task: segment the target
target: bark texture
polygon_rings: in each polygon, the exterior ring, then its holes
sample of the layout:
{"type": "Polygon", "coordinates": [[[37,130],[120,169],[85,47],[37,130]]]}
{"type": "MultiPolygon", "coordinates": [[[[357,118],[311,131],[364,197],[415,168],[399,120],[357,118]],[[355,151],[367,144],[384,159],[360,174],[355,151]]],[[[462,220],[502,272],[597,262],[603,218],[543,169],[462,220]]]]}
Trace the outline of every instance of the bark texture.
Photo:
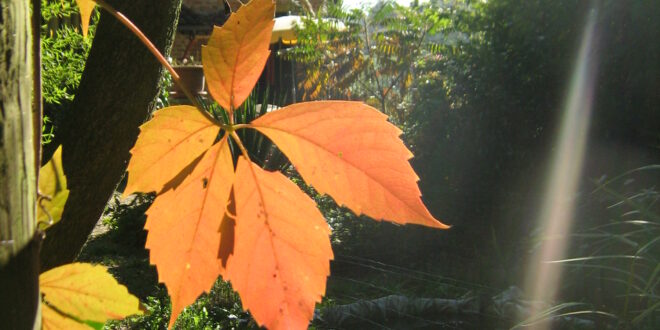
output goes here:
{"type": "Polygon", "coordinates": [[[35,329],[40,327],[38,277],[38,238],[34,238],[36,229],[35,216],[36,180],[31,103],[32,72],[31,68],[29,2],[24,0],[1,0],[0,5],[0,320],[2,329],[35,329]]]}
{"type": "MultiPolygon", "coordinates": [[[[154,108],[159,89],[159,83],[163,70],[158,62],[131,32],[109,14],[103,11],[75,99],[71,108],[64,116],[61,132],[63,151],[63,165],[70,191],[69,198],[63,212],[62,219],[48,230],[42,251],[42,268],[46,270],[73,261],[79,252],[101,215],[106,204],[125,171],[130,156],[129,151],[137,138],[139,125],[145,121],[154,108]]],[[[139,27],[161,52],[168,54],[173,40],[182,0],[116,0],[107,2],[124,14],[139,27]]]]}

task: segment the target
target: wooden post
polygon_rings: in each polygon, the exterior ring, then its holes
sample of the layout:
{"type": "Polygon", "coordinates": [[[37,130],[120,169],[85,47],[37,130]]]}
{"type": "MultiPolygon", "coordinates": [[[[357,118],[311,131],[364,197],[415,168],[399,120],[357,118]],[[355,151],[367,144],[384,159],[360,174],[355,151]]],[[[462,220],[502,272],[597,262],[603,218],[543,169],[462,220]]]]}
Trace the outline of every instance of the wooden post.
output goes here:
{"type": "Polygon", "coordinates": [[[39,235],[35,236],[36,226],[36,179],[31,106],[32,102],[32,73],[30,13],[29,1],[21,0],[0,0],[0,318],[4,329],[39,329],[41,325],[38,282],[39,266],[39,235]]]}

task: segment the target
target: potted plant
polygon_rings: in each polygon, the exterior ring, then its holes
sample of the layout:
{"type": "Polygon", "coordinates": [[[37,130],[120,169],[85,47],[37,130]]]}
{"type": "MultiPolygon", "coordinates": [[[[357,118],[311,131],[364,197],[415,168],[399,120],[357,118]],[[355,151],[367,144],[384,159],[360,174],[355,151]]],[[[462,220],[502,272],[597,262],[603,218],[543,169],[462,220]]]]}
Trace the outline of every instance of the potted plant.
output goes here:
{"type": "MultiPolygon", "coordinates": [[[[191,57],[185,59],[178,64],[176,62],[173,66],[180,78],[182,82],[188,89],[192,93],[196,95],[206,95],[205,86],[205,80],[203,70],[201,63],[195,62],[193,58],[191,57]]],[[[173,84],[173,89],[171,93],[171,97],[178,98],[184,98],[186,97],[183,92],[177,84],[173,84]]]]}

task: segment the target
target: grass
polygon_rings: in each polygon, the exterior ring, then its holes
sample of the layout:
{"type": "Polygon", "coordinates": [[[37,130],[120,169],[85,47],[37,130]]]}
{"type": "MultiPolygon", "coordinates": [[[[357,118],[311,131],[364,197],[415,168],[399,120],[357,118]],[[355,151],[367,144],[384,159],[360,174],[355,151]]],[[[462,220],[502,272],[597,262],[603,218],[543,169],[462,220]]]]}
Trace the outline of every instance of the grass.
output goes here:
{"type": "Polygon", "coordinates": [[[551,262],[563,265],[567,271],[564,292],[565,299],[574,301],[553,306],[521,323],[519,327],[529,326],[562,316],[580,315],[592,319],[601,328],[656,329],[660,320],[660,194],[653,186],[648,187],[649,182],[657,182],[660,166],[652,165],[635,169],[604,182],[594,182],[595,188],[588,197],[593,205],[590,218],[571,235],[562,239],[570,240],[572,255],[565,259],[551,262]]]}

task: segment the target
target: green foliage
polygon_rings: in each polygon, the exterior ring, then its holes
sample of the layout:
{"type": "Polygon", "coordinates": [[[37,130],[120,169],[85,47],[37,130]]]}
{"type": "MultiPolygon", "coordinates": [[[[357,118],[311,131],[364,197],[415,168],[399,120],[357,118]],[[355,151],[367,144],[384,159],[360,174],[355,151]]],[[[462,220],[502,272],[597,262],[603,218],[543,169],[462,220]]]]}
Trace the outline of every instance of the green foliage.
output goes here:
{"type": "Polygon", "coordinates": [[[46,23],[54,19],[65,19],[77,16],[79,11],[76,4],[75,0],[41,0],[42,18],[46,23]]]}
{"type": "Polygon", "coordinates": [[[48,104],[59,105],[68,101],[72,101],[75,95],[75,91],[79,83],[88,53],[91,46],[91,37],[96,29],[91,29],[89,38],[84,38],[77,29],[68,26],[64,26],[54,31],[53,36],[43,35],[42,40],[43,80],[43,88],[44,102],[48,104]]]}
{"type": "Polygon", "coordinates": [[[412,98],[411,89],[415,85],[421,63],[428,57],[443,51],[450,39],[449,35],[453,28],[449,11],[442,11],[430,4],[408,7],[391,2],[382,2],[368,13],[358,10],[346,11],[341,8],[341,3],[337,4],[327,3],[322,16],[303,18],[303,26],[297,29],[299,43],[295,47],[283,52],[284,57],[295,61],[303,68],[299,88],[303,92],[303,100],[322,99],[353,99],[362,100],[391,116],[391,120],[396,124],[402,125],[406,122],[412,98]]]}
{"type": "MultiPolygon", "coordinates": [[[[42,67],[42,84],[44,105],[43,144],[48,144],[55,136],[56,129],[61,114],[72,102],[79,84],[96,28],[96,24],[91,24],[88,38],[83,38],[80,29],[80,21],[75,0],[42,0],[42,9],[41,13],[44,24],[41,29],[42,67]]],[[[98,21],[98,11],[93,21],[98,21]]]]}
{"type": "MultiPolygon", "coordinates": [[[[218,280],[209,293],[204,294],[193,304],[185,309],[177,319],[173,329],[201,329],[205,330],[224,329],[255,329],[259,328],[247,312],[243,311],[238,294],[233,291],[229,283],[218,280]]],[[[147,297],[144,306],[146,310],[145,315],[130,317],[124,320],[106,323],[105,329],[145,329],[154,330],[167,329],[171,311],[169,297],[165,288],[161,285],[156,295],[147,297]]]]}

